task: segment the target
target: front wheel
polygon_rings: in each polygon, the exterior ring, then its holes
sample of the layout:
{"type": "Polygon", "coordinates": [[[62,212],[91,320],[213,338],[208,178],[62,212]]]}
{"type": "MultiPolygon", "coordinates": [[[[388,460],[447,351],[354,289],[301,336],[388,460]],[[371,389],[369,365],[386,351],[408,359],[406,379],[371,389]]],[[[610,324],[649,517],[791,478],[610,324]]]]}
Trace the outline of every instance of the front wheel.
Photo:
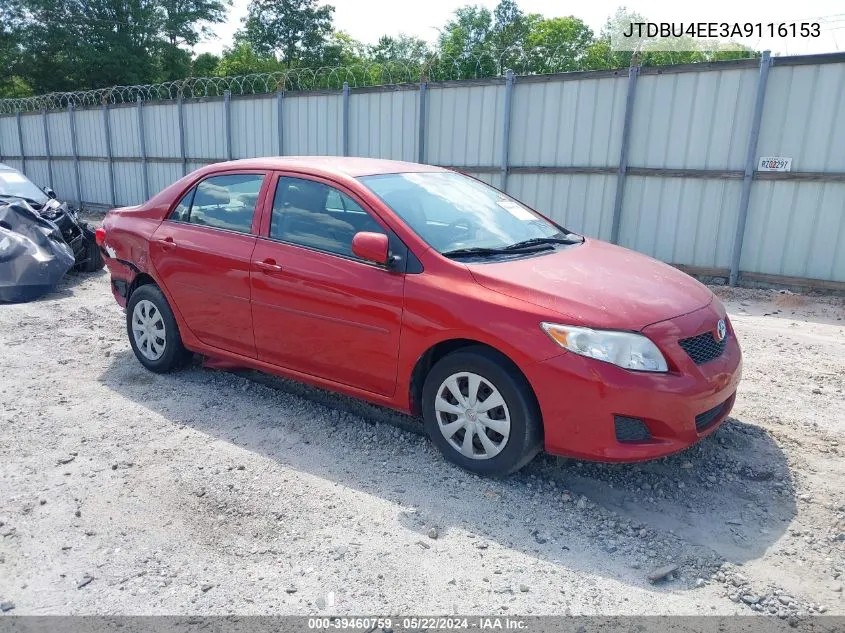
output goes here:
{"type": "Polygon", "coordinates": [[[506,359],[494,351],[481,347],[470,347],[450,354],[436,363],[429,373],[424,384],[422,405],[425,427],[432,441],[448,460],[470,471],[485,475],[505,475],[516,471],[528,463],[542,448],[542,424],[538,406],[527,381],[506,359]]]}
{"type": "Polygon", "coordinates": [[[175,318],[161,290],[152,283],[138,288],[131,294],[126,308],[127,330],[131,346],[138,360],[148,369],[157,373],[165,373],[183,366],[190,357],[190,353],[183,346],[175,318]]]}

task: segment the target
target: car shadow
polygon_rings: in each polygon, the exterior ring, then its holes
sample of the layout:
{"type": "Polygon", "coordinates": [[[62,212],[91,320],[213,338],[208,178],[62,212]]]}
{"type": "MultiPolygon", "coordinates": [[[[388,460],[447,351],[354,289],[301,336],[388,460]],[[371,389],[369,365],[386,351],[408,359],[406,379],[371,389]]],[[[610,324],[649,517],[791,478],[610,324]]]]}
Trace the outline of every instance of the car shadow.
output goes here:
{"type": "MultiPolygon", "coordinates": [[[[637,464],[600,464],[541,455],[518,474],[502,479],[485,479],[462,471],[439,456],[424,436],[418,419],[319,389],[253,371],[227,372],[202,368],[198,361],[183,371],[160,376],[146,371],[128,350],[113,355],[99,380],[109,389],[163,417],[176,427],[183,425],[253,452],[286,467],[400,504],[399,523],[424,538],[433,524],[445,539],[454,528],[572,570],[605,575],[623,582],[646,585],[646,573],[669,562],[677,564],[688,588],[696,577],[714,573],[722,562],[742,563],[759,557],[782,536],[796,512],[795,492],[786,457],[767,430],[731,417],[715,433],[685,452],[659,460],[637,464]],[[369,427],[391,425],[376,447],[369,427]],[[425,478],[407,464],[412,460],[425,460],[425,478]],[[432,495],[432,487],[443,484],[443,495],[432,495]]],[[[653,590],[678,590],[677,582],[653,590]]]]}

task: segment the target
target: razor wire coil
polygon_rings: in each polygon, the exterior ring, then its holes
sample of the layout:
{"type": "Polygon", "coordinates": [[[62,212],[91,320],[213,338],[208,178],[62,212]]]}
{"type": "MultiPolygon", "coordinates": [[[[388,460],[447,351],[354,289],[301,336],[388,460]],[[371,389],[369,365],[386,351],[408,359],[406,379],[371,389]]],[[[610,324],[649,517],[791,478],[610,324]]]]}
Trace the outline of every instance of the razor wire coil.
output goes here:
{"type": "Polygon", "coordinates": [[[422,62],[394,61],[359,63],[347,66],[308,68],[304,67],[268,72],[222,77],[192,77],[152,84],[119,86],[79,91],[55,92],[36,96],[0,99],[0,114],[59,110],[104,105],[223,96],[226,91],[233,95],[265,94],[280,91],[340,90],[346,83],[351,88],[414,83],[425,81],[442,81],[504,76],[507,69],[519,75],[547,73],[573,70],[571,51],[561,49],[525,48],[512,47],[497,53],[468,54],[457,57],[434,55],[422,62]]]}

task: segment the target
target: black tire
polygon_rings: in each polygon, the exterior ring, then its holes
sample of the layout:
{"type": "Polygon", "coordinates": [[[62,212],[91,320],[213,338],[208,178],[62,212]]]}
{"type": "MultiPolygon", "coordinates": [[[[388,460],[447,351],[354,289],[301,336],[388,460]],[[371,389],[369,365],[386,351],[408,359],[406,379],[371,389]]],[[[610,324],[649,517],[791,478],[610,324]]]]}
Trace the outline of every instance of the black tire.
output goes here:
{"type": "Polygon", "coordinates": [[[127,332],[131,346],[136,357],[147,369],[157,373],[166,373],[183,367],[191,357],[191,353],[183,345],[176,320],[168,303],[160,289],[155,284],[147,284],[134,289],[127,303],[126,314],[127,332]],[[133,313],[138,303],[144,299],[152,303],[161,316],[165,326],[164,351],[159,358],[153,360],[145,356],[138,347],[132,328],[133,313]]]}
{"type": "Polygon", "coordinates": [[[99,246],[96,244],[95,235],[88,227],[83,227],[82,232],[85,241],[84,252],[84,259],[77,266],[77,270],[88,273],[97,271],[103,268],[104,262],[99,246]]]}
{"type": "Polygon", "coordinates": [[[474,346],[463,348],[444,357],[431,368],[423,385],[422,408],[425,428],[432,441],[448,460],[465,469],[481,475],[504,476],[517,471],[531,461],[542,448],[543,442],[541,415],[535,397],[526,379],[506,357],[486,347],[474,346]],[[485,459],[474,459],[463,454],[450,443],[440,431],[435,403],[441,384],[450,376],[460,372],[470,372],[481,376],[500,392],[510,415],[510,432],[504,447],[497,455],[485,459]]]}

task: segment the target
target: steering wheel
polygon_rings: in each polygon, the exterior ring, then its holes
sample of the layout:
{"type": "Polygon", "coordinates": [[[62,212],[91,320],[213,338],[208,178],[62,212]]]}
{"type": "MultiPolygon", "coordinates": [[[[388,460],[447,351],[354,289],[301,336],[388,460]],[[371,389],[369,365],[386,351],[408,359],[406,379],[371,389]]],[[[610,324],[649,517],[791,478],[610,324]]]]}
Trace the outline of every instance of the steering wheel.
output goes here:
{"type": "MultiPolygon", "coordinates": [[[[476,228],[476,225],[474,221],[468,218],[460,218],[450,223],[448,226],[450,233],[460,232],[459,238],[462,238],[476,228]]],[[[456,239],[452,242],[460,241],[460,239],[456,239]]]]}

